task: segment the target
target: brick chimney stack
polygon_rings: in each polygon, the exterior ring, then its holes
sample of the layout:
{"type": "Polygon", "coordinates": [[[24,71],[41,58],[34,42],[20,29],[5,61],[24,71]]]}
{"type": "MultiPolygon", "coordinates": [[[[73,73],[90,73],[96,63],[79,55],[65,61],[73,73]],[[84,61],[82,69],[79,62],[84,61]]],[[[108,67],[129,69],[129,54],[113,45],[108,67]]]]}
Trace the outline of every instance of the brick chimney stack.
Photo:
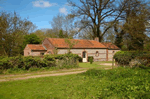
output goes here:
{"type": "Polygon", "coordinates": [[[95,41],[99,42],[99,38],[97,37],[95,37],[95,41]]]}

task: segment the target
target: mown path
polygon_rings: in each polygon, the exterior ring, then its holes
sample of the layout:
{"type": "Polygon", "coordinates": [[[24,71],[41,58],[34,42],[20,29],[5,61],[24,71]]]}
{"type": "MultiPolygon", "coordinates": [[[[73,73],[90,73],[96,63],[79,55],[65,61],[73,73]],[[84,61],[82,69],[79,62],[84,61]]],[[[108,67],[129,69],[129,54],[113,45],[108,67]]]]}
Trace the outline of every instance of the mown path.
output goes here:
{"type": "Polygon", "coordinates": [[[65,75],[76,74],[88,71],[86,70],[82,70],[82,71],[68,72],[62,73],[48,74],[43,74],[30,76],[22,77],[12,78],[4,79],[0,79],[0,82],[5,81],[19,80],[22,80],[32,78],[44,77],[51,76],[56,76],[65,75]]]}
{"type": "MultiPolygon", "coordinates": [[[[43,77],[54,76],[60,76],[65,75],[76,74],[85,72],[90,68],[77,68],[75,69],[66,70],[56,71],[51,71],[36,73],[37,74],[31,73],[23,74],[9,75],[0,75],[0,82],[7,81],[21,80],[33,78],[43,77]]],[[[99,65],[107,66],[111,66],[108,68],[104,68],[104,69],[108,70],[106,69],[111,69],[111,67],[112,63],[102,63],[99,65]]]]}

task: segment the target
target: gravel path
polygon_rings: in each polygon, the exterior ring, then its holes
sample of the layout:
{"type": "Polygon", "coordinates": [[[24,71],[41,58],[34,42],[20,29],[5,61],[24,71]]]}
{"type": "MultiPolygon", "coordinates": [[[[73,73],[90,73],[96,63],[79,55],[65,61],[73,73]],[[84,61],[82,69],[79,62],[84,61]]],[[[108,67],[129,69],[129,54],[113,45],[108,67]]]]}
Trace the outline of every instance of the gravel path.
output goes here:
{"type": "MultiPolygon", "coordinates": [[[[79,71],[75,71],[63,70],[61,71],[67,71],[63,73],[57,73],[57,71],[46,72],[42,72],[44,73],[48,73],[46,74],[42,74],[42,73],[41,71],[40,74],[35,75],[31,75],[34,73],[29,73],[21,75],[18,76],[26,76],[24,77],[14,77],[19,75],[0,75],[1,78],[2,76],[5,77],[6,77],[6,78],[2,79],[0,79],[0,82],[8,81],[21,80],[33,78],[43,77],[54,76],[68,75],[72,74],[76,74],[85,72],[88,70],[85,68],[79,68],[77,69],[70,69],[73,70],[77,70],[79,71]],[[7,78],[7,77],[13,77],[11,78],[7,78]],[[85,70],[82,70],[83,69],[85,70]],[[48,74],[49,73],[51,74],[48,74]]],[[[112,66],[112,63],[100,63],[100,65],[111,66],[112,66]]],[[[105,70],[109,69],[111,68],[105,68],[105,70]]]]}
{"type": "Polygon", "coordinates": [[[103,65],[112,66],[112,63],[100,63],[100,65],[103,65]]]}
{"type": "Polygon", "coordinates": [[[76,74],[86,72],[88,70],[82,70],[84,71],[79,71],[71,72],[61,73],[49,74],[37,75],[24,77],[13,78],[5,79],[0,79],[0,82],[7,81],[18,80],[22,80],[32,78],[44,77],[53,76],[58,76],[65,75],[76,74]]]}

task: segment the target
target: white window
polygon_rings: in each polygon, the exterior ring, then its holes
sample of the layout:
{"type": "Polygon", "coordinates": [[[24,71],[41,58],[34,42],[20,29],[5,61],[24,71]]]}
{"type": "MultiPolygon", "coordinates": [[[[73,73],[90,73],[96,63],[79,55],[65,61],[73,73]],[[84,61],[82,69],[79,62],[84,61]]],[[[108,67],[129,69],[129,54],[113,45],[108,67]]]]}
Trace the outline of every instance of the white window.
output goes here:
{"type": "Polygon", "coordinates": [[[98,57],[99,56],[99,52],[97,51],[96,50],[95,56],[98,57]]]}

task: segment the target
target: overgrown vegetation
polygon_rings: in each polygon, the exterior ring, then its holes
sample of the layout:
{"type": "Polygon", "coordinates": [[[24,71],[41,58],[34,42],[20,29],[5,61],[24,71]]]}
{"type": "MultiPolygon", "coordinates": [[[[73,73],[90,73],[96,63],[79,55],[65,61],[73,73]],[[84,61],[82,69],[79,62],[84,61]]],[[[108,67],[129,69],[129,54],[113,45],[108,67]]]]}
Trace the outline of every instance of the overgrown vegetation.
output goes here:
{"type": "Polygon", "coordinates": [[[24,57],[20,55],[21,56],[11,57],[5,57],[1,58],[0,63],[0,70],[5,71],[12,72],[10,71],[26,70],[35,70],[41,68],[50,68],[54,67],[62,69],[65,68],[71,68],[78,67],[78,55],[72,54],[65,54],[63,55],[45,55],[43,59],[39,58],[41,57],[36,57],[30,56],[24,57]]]}
{"type": "Polygon", "coordinates": [[[150,97],[150,93],[149,95],[150,89],[150,74],[147,69],[137,69],[123,68],[119,68],[110,70],[97,70],[93,69],[81,74],[73,75],[62,76],[50,77],[46,77],[19,81],[5,82],[1,82],[0,85],[1,90],[0,91],[0,97],[4,99],[9,98],[14,99],[18,98],[31,99],[41,99],[45,98],[52,99],[149,99],[150,97]]]}
{"type": "Polygon", "coordinates": [[[115,52],[114,58],[116,62],[120,65],[124,66],[128,66],[131,65],[131,67],[141,66],[145,65],[143,66],[149,66],[150,62],[150,52],[145,52],[147,51],[143,52],[145,51],[120,51],[116,53],[115,52]]]}
{"type": "Polygon", "coordinates": [[[88,71],[85,73],[83,74],[89,76],[91,78],[97,77],[96,78],[96,79],[100,79],[99,84],[101,81],[101,86],[97,86],[100,88],[98,94],[99,94],[98,98],[106,98],[128,99],[149,99],[150,97],[150,93],[149,95],[150,89],[150,79],[149,74],[150,74],[149,70],[138,69],[122,68],[116,68],[118,69],[108,70],[97,70],[93,69],[88,71]],[[104,80],[106,81],[103,81],[104,80]]]}

